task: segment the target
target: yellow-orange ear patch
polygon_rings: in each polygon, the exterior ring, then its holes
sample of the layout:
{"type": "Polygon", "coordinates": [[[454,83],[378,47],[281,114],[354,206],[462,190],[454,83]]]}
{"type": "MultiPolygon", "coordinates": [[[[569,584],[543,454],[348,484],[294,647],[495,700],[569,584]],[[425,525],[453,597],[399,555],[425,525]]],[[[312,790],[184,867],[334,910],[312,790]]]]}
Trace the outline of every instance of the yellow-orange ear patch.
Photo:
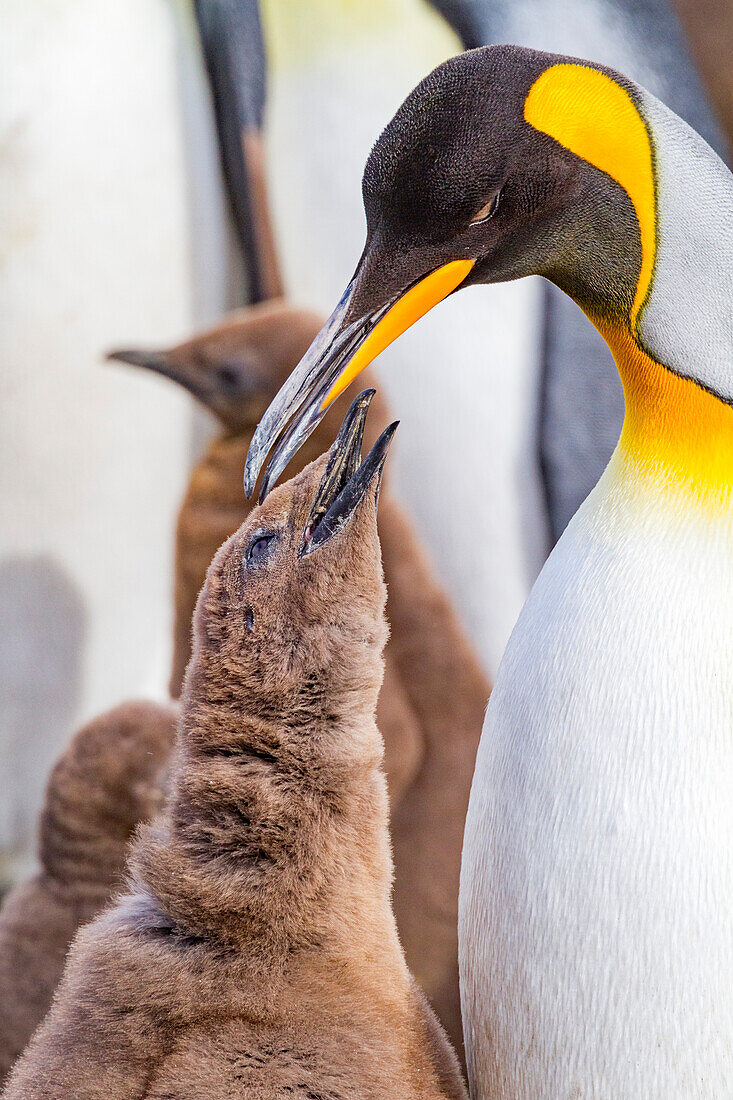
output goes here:
{"type": "Polygon", "coordinates": [[[550,136],[576,155],[611,176],[627,193],[634,207],[641,234],[642,264],[630,316],[631,328],[635,331],[638,315],[651,285],[656,245],[655,190],[651,141],[645,124],[628,92],[606,74],[580,64],[557,64],[544,71],[532,86],[525,101],[524,116],[526,121],[536,129],[550,136]]]}

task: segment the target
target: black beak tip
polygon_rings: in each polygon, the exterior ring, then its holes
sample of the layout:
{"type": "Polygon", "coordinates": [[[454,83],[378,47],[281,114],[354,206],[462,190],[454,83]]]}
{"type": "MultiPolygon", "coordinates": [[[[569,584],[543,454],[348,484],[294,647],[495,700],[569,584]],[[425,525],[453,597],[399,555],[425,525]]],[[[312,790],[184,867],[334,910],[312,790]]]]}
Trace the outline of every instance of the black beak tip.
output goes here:
{"type": "Polygon", "coordinates": [[[159,371],[166,367],[166,357],[164,353],[159,351],[134,349],[114,349],[106,353],[105,361],[116,361],[131,365],[159,371]]]}
{"type": "Polygon", "coordinates": [[[380,438],[375,445],[375,449],[381,443],[382,449],[378,462],[379,474],[381,480],[381,474],[389,452],[394,436],[401,421],[396,420],[385,429],[380,438]]]}
{"type": "Polygon", "coordinates": [[[251,482],[251,472],[246,464],[245,465],[243,476],[243,487],[245,498],[247,501],[251,500],[252,494],[255,486],[251,482]]]}
{"type": "MultiPolygon", "coordinates": [[[[378,503],[384,465],[399,421],[395,421],[384,430],[366,457],[349,479],[313,530],[310,524],[306,527],[298,554],[299,558],[307,556],[318,549],[345,528],[351,517],[368,495],[372,486],[376,485],[374,496],[375,509],[378,503]]],[[[342,427],[342,433],[350,418],[353,422],[352,410],[360,403],[358,397],[349,411],[342,427]]]]}
{"type": "Polygon", "coordinates": [[[130,362],[129,356],[133,353],[123,350],[112,350],[106,352],[104,357],[105,361],[118,361],[128,363],[130,362]]]}
{"type": "Polygon", "coordinates": [[[376,388],[368,388],[358,393],[351,403],[344,417],[335,442],[335,447],[347,442],[348,436],[354,432],[358,435],[359,447],[363,438],[364,428],[368,411],[376,392],[376,388]]]}
{"type": "MultiPolygon", "coordinates": [[[[243,479],[245,499],[251,500],[253,496],[259,474],[260,465],[254,452],[251,443],[245,462],[243,479]]],[[[262,493],[260,492],[258,499],[258,503],[262,503],[262,493]]]]}

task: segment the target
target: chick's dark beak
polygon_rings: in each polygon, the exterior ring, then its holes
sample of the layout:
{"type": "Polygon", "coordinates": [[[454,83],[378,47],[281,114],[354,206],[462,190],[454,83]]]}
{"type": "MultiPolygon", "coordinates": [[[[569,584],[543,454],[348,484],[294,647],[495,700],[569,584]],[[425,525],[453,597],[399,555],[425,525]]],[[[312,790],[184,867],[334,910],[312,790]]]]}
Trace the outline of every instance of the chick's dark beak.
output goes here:
{"type": "Polygon", "coordinates": [[[316,427],[330,405],[358,374],[403,332],[462,283],[473,266],[474,260],[456,260],[439,267],[369,313],[354,320],[351,315],[355,297],[360,288],[358,272],[347,288],[336,308],[267,410],[253,435],[246,462],[244,480],[245,494],[250,497],[270,449],[279,438],[262,480],[259,499],[264,499],[292,457],[316,427]]]}
{"type": "Polygon", "coordinates": [[[185,371],[171,360],[165,351],[129,349],[131,350],[117,350],[107,353],[106,358],[110,361],[118,361],[137,366],[161,375],[177,383],[198,399],[205,401],[205,393],[200,381],[191,372],[185,371]]]}
{"type": "Polygon", "coordinates": [[[303,557],[312,553],[342,531],[375,482],[378,495],[384,463],[398,423],[394,422],[383,432],[362,463],[361,450],[367,413],[375,391],[371,389],[360,393],[349,409],[329,454],[328,461],[304,530],[298,557],[303,557]]]}
{"type": "Polygon", "coordinates": [[[106,356],[107,360],[123,362],[168,375],[169,370],[165,353],[157,350],[126,349],[110,351],[106,356]]]}

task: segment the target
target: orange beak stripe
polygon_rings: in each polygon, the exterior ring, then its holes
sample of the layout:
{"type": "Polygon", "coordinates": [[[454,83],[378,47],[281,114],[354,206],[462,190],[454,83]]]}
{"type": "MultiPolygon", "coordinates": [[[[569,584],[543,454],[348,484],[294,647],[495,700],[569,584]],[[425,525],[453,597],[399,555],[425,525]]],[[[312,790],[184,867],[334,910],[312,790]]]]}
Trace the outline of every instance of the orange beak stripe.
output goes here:
{"type": "Polygon", "coordinates": [[[325,411],[334,400],[346,389],[356,376],[396,339],[432,308],[460,285],[474,266],[474,259],[452,261],[436,269],[407,291],[374,327],[348,363],[327,394],[321,406],[321,411],[325,411]]]}

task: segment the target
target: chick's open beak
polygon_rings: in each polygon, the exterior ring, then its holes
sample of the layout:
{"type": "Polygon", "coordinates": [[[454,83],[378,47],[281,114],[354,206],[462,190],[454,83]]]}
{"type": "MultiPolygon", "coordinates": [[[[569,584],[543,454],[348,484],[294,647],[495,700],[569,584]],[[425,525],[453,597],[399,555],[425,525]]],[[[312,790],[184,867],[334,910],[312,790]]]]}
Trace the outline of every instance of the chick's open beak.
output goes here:
{"type": "Polygon", "coordinates": [[[461,284],[473,266],[474,260],[454,260],[436,269],[402,293],[366,315],[354,320],[348,319],[358,282],[357,274],[311,346],[272,402],[253,435],[245,465],[244,485],[247,498],[251,497],[258,477],[273,443],[279,438],[262,480],[259,499],[264,499],[292,457],[315,428],[330,405],[358,374],[403,332],[461,284]]]}
{"type": "Polygon", "coordinates": [[[383,468],[391,441],[398,425],[396,421],[383,432],[362,463],[361,450],[367,413],[375,392],[372,388],[361,393],[351,405],[329,454],[328,461],[304,530],[298,557],[309,555],[342,531],[375,482],[378,494],[383,468]]]}

